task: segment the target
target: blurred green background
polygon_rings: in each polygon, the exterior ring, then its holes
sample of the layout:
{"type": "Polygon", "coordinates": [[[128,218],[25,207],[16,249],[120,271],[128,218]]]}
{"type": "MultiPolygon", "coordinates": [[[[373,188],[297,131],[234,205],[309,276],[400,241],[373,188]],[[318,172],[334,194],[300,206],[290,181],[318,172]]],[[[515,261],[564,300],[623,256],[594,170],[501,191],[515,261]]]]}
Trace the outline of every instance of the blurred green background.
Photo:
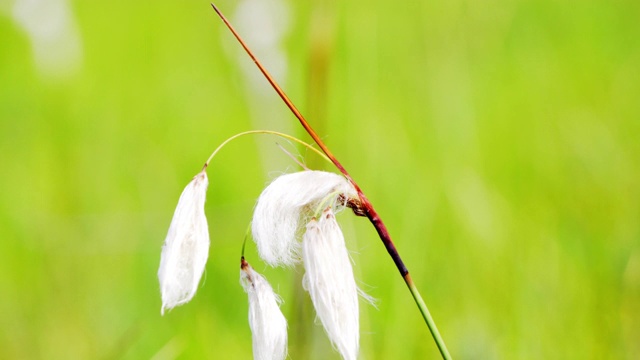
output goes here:
{"type": "MultiPolygon", "coordinates": [[[[455,359],[639,359],[640,350],[640,2],[633,0],[420,1],[416,2],[243,0],[217,3],[234,22],[375,205],[391,233],[455,359]]],[[[227,146],[213,161],[206,209],[212,243],[204,281],[192,302],[161,317],[157,272],[161,247],[180,193],[219,142],[238,132],[258,128],[284,131],[308,139],[291,114],[264,82],[206,2],[54,1],[0,1],[0,351],[2,359],[250,359],[251,336],[247,321],[247,299],[238,282],[240,247],[257,195],[274,176],[298,169],[267,135],[240,139],[227,146]]],[[[361,359],[438,359],[438,352],[400,276],[368,222],[344,212],[340,217],[361,286],[379,301],[377,308],[361,305],[361,359]]],[[[289,318],[291,359],[336,359],[299,283],[303,270],[271,269],[261,263],[250,244],[247,257],[284,298],[283,312],[289,318]]],[[[305,151],[283,143],[312,167],[330,169],[305,151]]]]}

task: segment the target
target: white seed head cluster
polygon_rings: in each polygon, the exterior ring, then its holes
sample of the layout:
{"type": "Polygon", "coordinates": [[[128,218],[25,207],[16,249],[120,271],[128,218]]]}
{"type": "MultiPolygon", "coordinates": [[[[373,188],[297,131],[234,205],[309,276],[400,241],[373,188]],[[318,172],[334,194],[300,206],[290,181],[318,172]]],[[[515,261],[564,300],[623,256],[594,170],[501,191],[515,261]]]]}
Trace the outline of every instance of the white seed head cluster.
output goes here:
{"type": "Polygon", "coordinates": [[[249,322],[252,333],[252,339],[254,359],[259,360],[282,360],[286,358],[287,352],[287,322],[279,307],[281,301],[265,278],[254,270],[248,263],[244,262],[240,273],[241,277],[241,283],[249,298],[249,322]]]}
{"type": "Polygon", "coordinates": [[[302,171],[294,173],[283,175],[275,179],[261,194],[256,205],[252,222],[252,233],[257,246],[260,257],[271,266],[290,265],[294,264],[299,258],[299,243],[295,240],[300,227],[299,223],[303,217],[314,211],[319,202],[325,199],[329,194],[336,193],[336,199],[339,194],[344,194],[348,197],[356,196],[354,187],[342,176],[332,173],[320,171],[302,171]]]}
{"type": "Polygon", "coordinates": [[[209,248],[209,237],[207,221],[205,216],[204,209],[208,179],[204,169],[186,186],[180,197],[162,249],[160,266],[158,271],[162,300],[161,313],[174,307],[186,303],[192,299],[196,291],[207,261],[209,248]]]}
{"type": "MultiPolygon", "coordinates": [[[[371,299],[359,290],[355,281],[351,262],[342,232],[334,214],[344,208],[348,200],[357,198],[356,190],[350,182],[340,175],[321,171],[302,171],[280,176],[263,191],[257,202],[252,221],[252,232],[261,258],[271,266],[292,265],[301,258],[303,262],[305,271],[303,286],[309,293],[318,317],[333,345],[345,360],[357,360],[359,346],[359,312],[358,295],[371,299]]],[[[204,169],[187,186],[180,197],[163,247],[158,275],[162,294],[162,312],[190,301],[195,294],[207,260],[209,247],[209,234],[204,208],[208,180],[204,169]]],[[[264,277],[256,272],[243,258],[241,270],[241,283],[249,297],[249,322],[252,332],[254,360],[284,360],[287,355],[287,322],[279,308],[280,300],[264,277]]]]}

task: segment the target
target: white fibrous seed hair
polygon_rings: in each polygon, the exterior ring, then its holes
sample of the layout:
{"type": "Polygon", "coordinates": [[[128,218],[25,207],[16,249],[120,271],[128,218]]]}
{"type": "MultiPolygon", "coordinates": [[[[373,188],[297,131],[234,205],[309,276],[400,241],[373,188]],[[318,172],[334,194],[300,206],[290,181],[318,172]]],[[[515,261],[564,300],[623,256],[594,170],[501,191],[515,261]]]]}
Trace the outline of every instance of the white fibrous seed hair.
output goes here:
{"type": "Polygon", "coordinates": [[[271,286],[263,276],[259,274],[243,259],[240,274],[241,283],[249,298],[249,322],[252,333],[252,339],[253,357],[257,360],[282,360],[286,358],[287,354],[287,322],[279,307],[281,300],[274,292],[271,286]]]}
{"type": "Polygon", "coordinates": [[[164,311],[188,302],[193,298],[203,273],[208,256],[209,246],[209,237],[207,221],[204,212],[204,208],[208,179],[204,169],[186,186],[180,197],[175,211],[162,249],[160,266],[158,272],[162,301],[161,314],[164,315],[164,311]]]}
{"type": "Polygon", "coordinates": [[[257,246],[260,257],[271,266],[290,265],[294,264],[299,258],[299,244],[296,239],[300,221],[306,222],[305,215],[315,211],[314,207],[326,199],[328,195],[335,194],[334,200],[326,205],[336,207],[336,211],[345,204],[338,204],[338,199],[342,194],[345,199],[358,197],[354,188],[342,175],[321,171],[312,171],[308,170],[284,175],[277,178],[263,191],[258,200],[255,208],[252,223],[252,234],[257,246]]]}
{"type": "MultiPolygon", "coordinates": [[[[305,272],[303,280],[303,286],[309,293],[317,314],[331,342],[345,360],[355,360],[358,354],[359,344],[359,312],[358,295],[359,291],[354,278],[351,262],[345,243],[344,237],[330,206],[321,214],[319,219],[312,219],[307,225],[307,229],[302,242],[302,256],[305,272]]],[[[372,299],[362,294],[368,300],[372,299]]]]}

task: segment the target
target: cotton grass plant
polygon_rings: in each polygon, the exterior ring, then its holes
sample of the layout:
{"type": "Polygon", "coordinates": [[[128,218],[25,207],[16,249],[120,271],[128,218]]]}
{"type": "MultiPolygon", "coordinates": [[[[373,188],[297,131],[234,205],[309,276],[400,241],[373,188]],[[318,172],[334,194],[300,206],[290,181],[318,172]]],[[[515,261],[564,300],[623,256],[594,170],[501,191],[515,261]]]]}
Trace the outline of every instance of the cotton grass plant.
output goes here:
{"type": "Polygon", "coordinates": [[[180,197],[163,246],[158,274],[160,285],[162,301],[161,313],[190,301],[195,294],[207,261],[209,248],[209,236],[207,222],[204,211],[204,206],[208,181],[204,168],[186,187],[180,197]]]}
{"type": "MultiPolygon", "coordinates": [[[[451,358],[432,318],[395,247],[383,222],[363,192],[250,50],[221,12],[212,4],[214,9],[321,150],[289,135],[267,130],[253,130],[234,135],[222,143],[209,157],[203,168],[185,188],[178,202],[162,251],[158,274],[162,299],[161,313],[191,301],[196,291],[208,257],[209,239],[204,207],[208,182],[206,171],[212,159],[227,143],[241,136],[255,134],[272,134],[298,143],[315,152],[336,167],[341,174],[306,169],[302,171],[283,175],[275,179],[262,192],[255,207],[251,224],[252,236],[261,259],[268,265],[289,267],[301,261],[305,271],[302,285],[309,294],[317,315],[334,347],[345,360],[358,359],[359,343],[359,294],[369,302],[371,298],[358,289],[344,236],[336,219],[336,213],[349,207],[355,215],[367,217],[374,227],[408,287],[444,359],[451,358]]],[[[264,277],[256,272],[245,259],[243,243],[241,259],[241,284],[248,296],[249,308],[249,323],[252,333],[253,359],[270,360],[281,360],[287,357],[287,323],[279,307],[281,300],[264,277]]]]}
{"type": "Polygon", "coordinates": [[[359,344],[359,317],[358,292],[350,259],[342,232],[337,222],[331,205],[319,215],[311,219],[307,224],[302,243],[302,255],[305,271],[303,282],[303,286],[309,293],[318,317],[321,321],[328,336],[334,346],[340,353],[344,359],[353,360],[357,359],[359,344]]]}
{"type": "Polygon", "coordinates": [[[357,196],[354,188],[344,177],[336,174],[322,171],[303,171],[278,177],[263,191],[258,200],[255,208],[252,223],[252,233],[257,246],[260,257],[271,266],[292,265],[299,257],[299,245],[296,241],[296,234],[300,226],[301,217],[308,212],[309,207],[315,205],[329,194],[334,194],[336,202],[338,196],[355,197],[357,196]]]}
{"type": "Polygon", "coordinates": [[[281,311],[279,306],[282,301],[279,296],[275,294],[271,286],[264,277],[255,271],[242,256],[241,263],[241,268],[240,272],[242,285],[249,298],[249,323],[252,333],[254,359],[263,360],[278,360],[285,359],[287,354],[287,322],[281,311]]]}

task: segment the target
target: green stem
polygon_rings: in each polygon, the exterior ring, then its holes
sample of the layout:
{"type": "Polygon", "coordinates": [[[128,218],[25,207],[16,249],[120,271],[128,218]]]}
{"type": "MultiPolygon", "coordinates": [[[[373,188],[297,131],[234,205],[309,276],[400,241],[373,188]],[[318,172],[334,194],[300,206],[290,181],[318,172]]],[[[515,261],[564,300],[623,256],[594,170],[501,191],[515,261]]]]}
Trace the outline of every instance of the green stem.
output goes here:
{"type": "Polygon", "coordinates": [[[334,191],[321,200],[316,209],[314,213],[314,218],[319,218],[320,215],[324,210],[328,204],[336,198],[341,192],[339,191],[334,191]]]}
{"type": "Polygon", "coordinates": [[[449,353],[447,348],[428,309],[426,304],[423,300],[416,286],[413,282],[409,274],[404,275],[404,279],[430,331],[442,356],[446,360],[450,360],[451,356],[449,353]]]}
{"type": "Polygon", "coordinates": [[[247,240],[247,239],[250,235],[251,231],[251,222],[247,228],[244,238],[242,246],[241,255],[242,258],[244,258],[245,251],[247,240]]]}

